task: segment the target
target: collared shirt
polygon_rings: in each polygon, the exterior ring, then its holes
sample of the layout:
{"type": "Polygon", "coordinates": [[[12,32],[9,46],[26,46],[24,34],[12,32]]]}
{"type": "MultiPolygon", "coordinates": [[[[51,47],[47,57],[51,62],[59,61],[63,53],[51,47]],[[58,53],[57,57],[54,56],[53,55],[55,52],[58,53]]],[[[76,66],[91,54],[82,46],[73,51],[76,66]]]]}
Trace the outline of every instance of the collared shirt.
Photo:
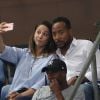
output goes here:
{"type": "Polygon", "coordinates": [[[46,66],[49,62],[51,60],[55,58],[56,57],[58,57],[54,54],[41,56],[37,58],[36,59],[28,49],[24,49],[13,47],[6,46],[4,51],[0,56],[1,58],[13,63],[16,64],[17,67],[16,68],[15,74],[13,80],[13,81],[10,88],[10,92],[16,91],[24,87],[27,88],[32,88],[37,89],[44,85],[45,85],[45,76],[42,72],[41,74],[41,69],[46,66]]]}
{"type": "MultiPolygon", "coordinates": [[[[49,86],[43,86],[43,87],[37,90],[33,96],[32,100],[57,100],[56,96],[53,91],[52,92],[49,86]]],[[[64,98],[64,100],[69,100],[69,98],[71,95],[73,90],[73,86],[71,86],[67,88],[62,91],[62,94],[64,98]]],[[[72,99],[75,100],[85,100],[84,92],[82,88],[80,86],[74,98],[72,99]]]]}
{"type": "MultiPolygon", "coordinates": [[[[86,60],[93,45],[93,43],[91,41],[87,40],[78,40],[80,39],[76,40],[74,37],[73,40],[70,46],[65,55],[62,55],[60,49],[57,49],[57,53],[60,58],[64,61],[65,61],[65,62],[67,66],[67,80],[74,76],[79,76],[79,75],[83,68],[84,64],[86,60]]],[[[92,80],[91,71],[91,69],[90,66],[86,74],[84,75],[91,81],[92,80]]]]}

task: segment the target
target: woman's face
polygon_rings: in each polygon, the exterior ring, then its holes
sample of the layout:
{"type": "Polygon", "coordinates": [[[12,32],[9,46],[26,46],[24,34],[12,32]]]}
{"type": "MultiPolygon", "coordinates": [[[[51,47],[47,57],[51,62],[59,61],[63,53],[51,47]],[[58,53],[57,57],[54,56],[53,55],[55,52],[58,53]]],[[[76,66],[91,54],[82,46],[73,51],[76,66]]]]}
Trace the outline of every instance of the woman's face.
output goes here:
{"type": "Polygon", "coordinates": [[[36,30],[34,36],[35,45],[38,47],[40,47],[40,48],[45,46],[47,44],[49,36],[49,34],[51,34],[49,31],[48,27],[47,27],[44,25],[39,25],[36,30]]]}

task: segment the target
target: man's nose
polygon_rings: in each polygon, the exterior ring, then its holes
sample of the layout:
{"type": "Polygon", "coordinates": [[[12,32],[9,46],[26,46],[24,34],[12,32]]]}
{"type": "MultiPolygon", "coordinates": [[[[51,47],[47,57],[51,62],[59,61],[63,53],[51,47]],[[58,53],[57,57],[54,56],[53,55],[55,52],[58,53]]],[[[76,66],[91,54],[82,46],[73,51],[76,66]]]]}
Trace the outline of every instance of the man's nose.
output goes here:
{"type": "Polygon", "coordinates": [[[57,40],[55,41],[59,40],[59,35],[55,35],[54,38],[54,40],[57,40]]]}
{"type": "Polygon", "coordinates": [[[53,74],[52,76],[52,73],[48,73],[48,78],[52,78],[53,74]]]}

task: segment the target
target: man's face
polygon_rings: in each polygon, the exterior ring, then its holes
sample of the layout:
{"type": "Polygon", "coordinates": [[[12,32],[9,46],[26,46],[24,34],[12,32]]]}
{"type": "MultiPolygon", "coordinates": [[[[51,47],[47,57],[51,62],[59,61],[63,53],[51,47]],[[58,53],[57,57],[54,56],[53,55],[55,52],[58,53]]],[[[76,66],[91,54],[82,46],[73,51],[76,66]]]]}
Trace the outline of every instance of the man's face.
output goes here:
{"type": "Polygon", "coordinates": [[[53,38],[58,48],[60,48],[64,47],[69,40],[70,40],[71,36],[71,33],[69,28],[68,30],[65,26],[65,23],[63,22],[58,22],[54,24],[53,24],[52,28],[52,32],[53,38]]]}
{"type": "Polygon", "coordinates": [[[58,72],[47,72],[47,75],[50,82],[55,79],[59,82],[60,81],[63,79],[62,73],[64,72],[60,71],[58,72]]]}

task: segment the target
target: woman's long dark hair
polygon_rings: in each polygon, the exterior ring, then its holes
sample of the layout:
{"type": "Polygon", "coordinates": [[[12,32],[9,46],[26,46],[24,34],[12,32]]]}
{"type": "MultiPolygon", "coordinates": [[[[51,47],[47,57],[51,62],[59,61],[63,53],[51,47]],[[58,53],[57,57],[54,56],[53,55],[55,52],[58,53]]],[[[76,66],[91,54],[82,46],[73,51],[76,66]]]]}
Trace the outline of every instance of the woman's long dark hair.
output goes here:
{"type": "Polygon", "coordinates": [[[35,54],[35,47],[34,34],[36,30],[39,25],[43,25],[47,27],[49,31],[49,36],[48,41],[43,50],[43,53],[51,53],[55,52],[57,48],[56,47],[55,43],[52,36],[52,31],[51,30],[52,26],[50,22],[46,21],[43,21],[43,22],[35,26],[34,32],[32,34],[29,41],[29,48],[33,54],[34,52],[35,54]]]}

